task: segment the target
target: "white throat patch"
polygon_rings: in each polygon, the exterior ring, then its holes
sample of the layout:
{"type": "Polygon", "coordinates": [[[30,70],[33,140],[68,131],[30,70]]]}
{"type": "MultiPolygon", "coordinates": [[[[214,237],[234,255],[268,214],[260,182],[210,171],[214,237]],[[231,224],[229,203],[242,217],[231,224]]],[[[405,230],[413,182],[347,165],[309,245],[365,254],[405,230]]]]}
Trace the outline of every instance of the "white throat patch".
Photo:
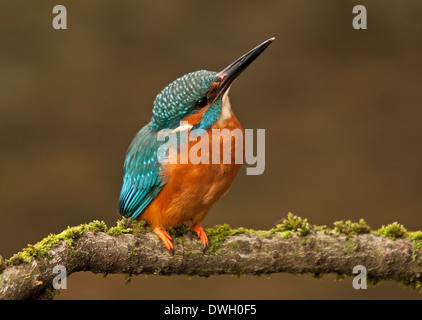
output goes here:
{"type": "Polygon", "coordinates": [[[223,122],[231,117],[231,105],[229,100],[228,93],[230,88],[224,93],[222,101],[223,104],[219,120],[217,121],[217,125],[222,124],[223,124],[223,122]]]}

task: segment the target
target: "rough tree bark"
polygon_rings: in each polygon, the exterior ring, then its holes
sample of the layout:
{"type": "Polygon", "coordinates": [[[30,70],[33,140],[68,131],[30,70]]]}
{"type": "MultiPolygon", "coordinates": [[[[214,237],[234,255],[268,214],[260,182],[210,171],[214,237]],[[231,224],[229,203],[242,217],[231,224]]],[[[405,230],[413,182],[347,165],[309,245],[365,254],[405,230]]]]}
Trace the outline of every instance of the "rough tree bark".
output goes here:
{"type": "Polygon", "coordinates": [[[6,263],[0,261],[0,299],[52,299],[55,291],[52,287],[53,278],[57,275],[52,272],[55,265],[62,265],[66,267],[67,275],[81,271],[91,271],[97,273],[118,273],[131,275],[148,274],[170,275],[177,274],[206,276],[226,274],[250,274],[254,275],[278,273],[282,272],[319,275],[334,273],[340,275],[352,275],[353,266],[364,265],[367,270],[368,279],[373,281],[390,280],[398,281],[411,286],[420,286],[422,270],[421,240],[415,241],[405,237],[394,240],[388,237],[369,233],[347,235],[331,231],[311,229],[306,232],[272,230],[268,231],[259,231],[238,229],[219,238],[219,230],[208,231],[211,242],[215,242],[210,251],[204,254],[201,249],[201,244],[194,234],[190,231],[177,235],[175,241],[175,252],[173,256],[168,253],[158,238],[151,232],[110,234],[111,229],[105,231],[91,231],[87,229],[72,238],[59,240],[47,249],[32,253],[31,259],[13,258],[6,263]]]}

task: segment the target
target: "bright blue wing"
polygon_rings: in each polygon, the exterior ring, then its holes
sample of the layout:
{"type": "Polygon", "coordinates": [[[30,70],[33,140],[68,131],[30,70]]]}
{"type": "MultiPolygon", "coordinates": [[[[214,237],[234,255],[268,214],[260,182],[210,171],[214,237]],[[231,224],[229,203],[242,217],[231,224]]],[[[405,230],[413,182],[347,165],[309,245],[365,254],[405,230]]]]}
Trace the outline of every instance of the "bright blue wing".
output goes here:
{"type": "Polygon", "coordinates": [[[156,133],[146,126],[137,133],[127,153],[124,165],[124,175],[122,188],[119,201],[119,213],[126,217],[137,218],[150,203],[158,194],[161,190],[165,183],[160,173],[161,165],[157,157],[157,150],[163,142],[157,141],[157,137],[156,133]]]}

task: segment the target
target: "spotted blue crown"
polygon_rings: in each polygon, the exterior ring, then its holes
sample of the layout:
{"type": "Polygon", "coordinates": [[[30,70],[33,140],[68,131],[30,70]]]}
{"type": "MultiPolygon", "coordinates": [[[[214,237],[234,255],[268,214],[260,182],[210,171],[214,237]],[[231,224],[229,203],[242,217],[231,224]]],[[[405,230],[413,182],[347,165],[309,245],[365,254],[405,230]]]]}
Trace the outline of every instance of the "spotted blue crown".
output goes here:
{"type": "Polygon", "coordinates": [[[205,96],[209,90],[212,83],[221,80],[217,77],[217,73],[205,70],[201,70],[186,74],[174,81],[162,90],[155,98],[153,110],[153,116],[149,126],[156,131],[163,129],[173,129],[179,126],[180,120],[187,116],[195,111],[195,105],[198,100],[205,96]]]}

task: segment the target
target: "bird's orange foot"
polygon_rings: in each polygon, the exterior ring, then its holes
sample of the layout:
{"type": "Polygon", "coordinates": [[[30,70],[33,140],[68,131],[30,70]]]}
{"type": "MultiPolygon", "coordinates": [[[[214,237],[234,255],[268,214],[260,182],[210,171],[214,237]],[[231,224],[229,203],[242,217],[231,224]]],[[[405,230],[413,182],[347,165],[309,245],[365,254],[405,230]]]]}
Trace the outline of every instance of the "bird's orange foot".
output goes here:
{"type": "Polygon", "coordinates": [[[207,249],[209,245],[207,236],[206,234],[200,225],[193,225],[192,228],[197,234],[201,241],[203,245],[203,251],[205,252],[207,249]]]}
{"type": "Polygon", "coordinates": [[[174,246],[171,238],[164,228],[160,227],[155,227],[153,230],[156,235],[163,241],[163,243],[168,250],[173,256],[174,253],[174,246]]]}

